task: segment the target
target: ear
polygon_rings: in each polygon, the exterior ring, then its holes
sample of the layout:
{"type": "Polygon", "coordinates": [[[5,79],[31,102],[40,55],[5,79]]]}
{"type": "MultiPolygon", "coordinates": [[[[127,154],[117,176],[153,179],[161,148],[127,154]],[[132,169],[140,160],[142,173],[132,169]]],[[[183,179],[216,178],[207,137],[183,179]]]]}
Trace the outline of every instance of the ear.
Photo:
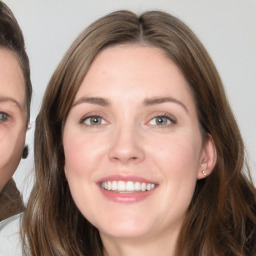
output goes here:
{"type": "Polygon", "coordinates": [[[209,174],[210,175],[214,168],[217,160],[217,157],[216,148],[212,137],[209,133],[208,135],[203,146],[200,158],[200,164],[197,178],[200,179],[206,178],[209,174]]]}

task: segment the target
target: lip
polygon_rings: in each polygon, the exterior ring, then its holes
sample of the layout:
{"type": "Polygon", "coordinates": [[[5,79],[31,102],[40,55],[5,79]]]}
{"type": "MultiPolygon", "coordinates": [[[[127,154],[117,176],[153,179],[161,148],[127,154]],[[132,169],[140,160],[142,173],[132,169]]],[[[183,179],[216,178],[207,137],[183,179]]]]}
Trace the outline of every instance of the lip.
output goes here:
{"type": "Polygon", "coordinates": [[[126,204],[130,204],[140,202],[145,200],[152,195],[155,191],[158,185],[156,182],[140,177],[134,176],[116,175],[113,175],[102,178],[95,183],[97,184],[100,191],[105,198],[113,202],[126,204]],[[155,188],[149,191],[141,192],[132,192],[124,193],[126,192],[121,193],[116,191],[111,191],[101,188],[101,183],[107,181],[124,181],[143,182],[148,183],[155,184],[155,188]]]}

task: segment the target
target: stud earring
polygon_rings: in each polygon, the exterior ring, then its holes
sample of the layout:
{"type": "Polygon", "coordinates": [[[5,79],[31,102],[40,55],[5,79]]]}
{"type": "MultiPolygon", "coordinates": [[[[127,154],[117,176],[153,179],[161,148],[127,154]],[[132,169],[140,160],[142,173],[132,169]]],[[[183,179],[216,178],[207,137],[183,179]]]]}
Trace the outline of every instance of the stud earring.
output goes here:
{"type": "Polygon", "coordinates": [[[25,145],[25,146],[22,153],[22,159],[26,159],[28,156],[29,150],[27,145],[25,145]]]}
{"type": "Polygon", "coordinates": [[[205,177],[207,175],[206,170],[203,170],[202,172],[205,177]]]}

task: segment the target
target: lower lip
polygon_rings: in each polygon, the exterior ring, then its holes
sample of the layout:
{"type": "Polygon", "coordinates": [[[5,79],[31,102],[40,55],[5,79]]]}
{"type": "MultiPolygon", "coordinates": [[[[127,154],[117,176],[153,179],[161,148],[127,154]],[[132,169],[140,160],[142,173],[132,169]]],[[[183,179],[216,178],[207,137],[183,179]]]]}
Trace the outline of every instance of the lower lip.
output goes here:
{"type": "Polygon", "coordinates": [[[99,188],[101,192],[108,200],[119,203],[131,204],[133,203],[140,202],[148,198],[155,190],[155,188],[149,191],[143,192],[122,193],[119,193],[115,191],[110,191],[103,189],[100,186],[99,188]]]}

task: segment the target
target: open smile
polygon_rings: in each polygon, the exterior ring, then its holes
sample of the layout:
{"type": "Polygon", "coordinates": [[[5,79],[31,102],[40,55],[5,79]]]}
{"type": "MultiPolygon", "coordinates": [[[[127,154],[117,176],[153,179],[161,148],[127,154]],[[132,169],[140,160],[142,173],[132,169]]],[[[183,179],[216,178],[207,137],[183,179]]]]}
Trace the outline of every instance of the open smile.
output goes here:
{"type": "Polygon", "coordinates": [[[115,175],[110,177],[106,177],[103,179],[97,182],[101,192],[107,199],[119,203],[128,203],[128,204],[137,202],[142,201],[149,197],[155,191],[158,186],[158,184],[148,180],[138,177],[124,177],[119,175],[115,175]]]}
{"type": "Polygon", "coordinates": [[[149,191],[155,188],[156,185],[152,183],[141,182],[137,181],[136,182],[132,181],[120,181],[113,180],[115,181],[105,181],[101,183],[100,184],[101,188],[102,188],[109,191],[114,191],[122,193],[126,193],[141,192],[149,191]]]}

